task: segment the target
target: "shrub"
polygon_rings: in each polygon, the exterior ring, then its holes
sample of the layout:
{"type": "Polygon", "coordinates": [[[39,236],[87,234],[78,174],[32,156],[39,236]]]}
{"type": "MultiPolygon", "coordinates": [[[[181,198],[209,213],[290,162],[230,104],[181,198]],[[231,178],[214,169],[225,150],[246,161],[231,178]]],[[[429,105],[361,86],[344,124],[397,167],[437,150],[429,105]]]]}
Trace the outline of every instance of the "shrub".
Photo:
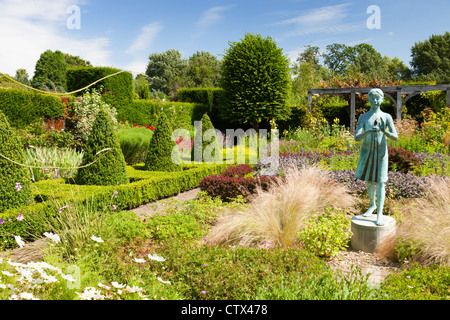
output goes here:
{"type": "Polygon", "coordinates": [[[41,121],[44,117],[49,118],[60,117],[64,116],[65,106],[61,101],[61,99],[53,96],[41,94],[30,91],[11,89],[0,89],[0,110],[6,115],[11,126],[19,128],[24,128],[29,125],[38,121],[41,121]]]}
{"type": "Polygon", "coordinates": [[[182,170],[181,163],[176,144],[172,139],[172,129],[165,114],[161,113],[158,120],[153,136],[149,144],[149,148],[145,162],[145,169],[151,171],[175,171],[182,170]]]}
{"type": "Polygon", "coordinates": [[[128,183],[128,179],[126,171],[126,164],[116,135],[113,128],[113,125],[107,113],[104,109],[99,109],[85,148],[82,164],[78,171],[75,179],[78,184],[99,185],[114,185],[128,183]],[[111,150],[106,150],[104,155],[98,153],[107,148],[111,150]]]}
{"type": "Polygon", "coordinates": [[[30,175],[26,167],[13,163],[25,164],[25,158],[22,147],[18,138],[14,131],[10,126],[6,117],[0,110],[0,153],[3,157],[0,157],[0,212],[1,212],[9,208],[17,207],[25,204],[32,199],[32,195],[30,179],[30,175]],[[5,159],[4,157],[11,159],[9,160],[5,159]]]}
{"type": "Polygon", "coordinates": [[[270,187],[271,183],[277,181],[276,177],[263,176],[259,177],[247,176],[253,172],[252,166],[245,164],[240,164],[242,165],[233,166],[223,171],[221,175],[213,175],[203,178],[200,182],[199,186],[201,190],[207,192],[205,193],[212,197],[220,197],[222,201],[230,201],[236,199],[240,196],[244,198],[249,198],[252,194],[256,193],[258,188],[266,190],[270,187]]]}
{"type": "MultiPolygon", "coordinates": [[[[118,109],[123,106],[131,102],[133,98],[132,74],[128,72],[123,72],[107,78],[90,87],[99,90],[102,88],[103,98],[106,102],[112,105],[118,109]]],[[[68,68],[66,72],[67,86],[68,91],[74,91],[82,88],[104,77],[122,71],[118,69],[107,67],[95,67],[90,66],[86,67],[68,68]]]]}
{"type": "Polygon", "coordinates": [[[326,210],[323,214],[317,217],[310,218],[307,222],[303,230],[299,232],[299,241],[303,242],[306,248],[317,256],[329,258],[338,254],[340,250],[345,250],[353,233],[350,230],[350,217],[339,211],[335,213],[326,210]]]}
{"type": "Polygon", "coordinates": [[[100,95],[97,90],[93,89],[91,93],[85,93],[82,98],[81,102],[79,101],[74,104],[75,122],[75,137],[80,139],[82,143],[86,143],[91,132],[97,114],[102,107],[107,113],[109,117],[114,129],[117,123],[116,114],[116,109],[103,101],[100,95]]]}
{"type": "Polygon", "coordinates": [[[206,112],[201,119],[201,131],[196,128],[194,135],[194,142],[193,147],[191,150],[191,157],[195,162],[199,162],[203,161],[206,163],[210,164],[214,162],[221,161],[223,160],[223,155],[221,145],[218,138],[216,132],[209,131],[208,134],[205,134],[208,130],[214,130],[214,128],[209,117],[206,112]],[[212,132],[212,135],[208,135],[212,132]],[[217,151],[220,154],[216,154],[217,151]]]}
{"type": "Polygon", "coordinates": [[[147,128],[132,127],[130,128],[122,128],[118,130],[117,135],[123,155],[124,155],[125,161],[128,165],[133,165],[137,163],[144,162],[147,155],[149,149],[149,145],[153,135],[153,131],[147,128]]]}
{"type": "Polygon", "coordinates": [[[182,102],[197,103],[203,104],[208,106],[210,112],[212,110],[213,106],[220,109],[224,104],[224,90],[220,88],[182,88],[177,91],[177,100],[182,102]]]}
{"type": "Polygon", "coordinates": [[[328,206],[348,208],[355,204],[354,198],[347,193],[347,189],[342,185],[331,182],[326,172],[321,171],[314,167],[307,167],[300,170],[294,168],[286,174],[285,179],[273,184],[267,191],[257,188],[257,192],[250,200],[247,210],[242,210],[231,213],[219,218],[217,223],[212,229],[210,238],[213,243],[224,244],[234,244],[244,238],[249,246],[266,241],[277,247],[286,247],[296,244],[298,240],[297,234],[304,226],[305,220],[322,212],[328,206]]]}
{"type": "Polygon", "coordinates": [[[230,177],[242,177],[247,175],[253,172],[253,168],[251,165],[245,164],[241,164],[239,165],[230,167],[223,171],[221,175],[223,176],[230,177]]]}
{"type": "Polygon", "coordinates": [[[419,165],[419,159],[413,152],[399,148],[391,147],[388,146],[388,162],[389,160],[388,166],[389,170],[402,172],[403,173],[407,173],[411,171],[419,165]]]}

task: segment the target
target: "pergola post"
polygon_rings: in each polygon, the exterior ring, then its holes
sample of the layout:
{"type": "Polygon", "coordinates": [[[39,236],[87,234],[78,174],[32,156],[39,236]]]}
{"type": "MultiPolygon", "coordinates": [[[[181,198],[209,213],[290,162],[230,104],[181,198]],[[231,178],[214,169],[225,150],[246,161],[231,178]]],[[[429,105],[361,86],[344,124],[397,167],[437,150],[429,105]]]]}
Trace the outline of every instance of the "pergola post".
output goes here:
{"type": "Polygon", "coordinates": [[[350,110],[350,131],[353,135],[355,132],[355,91],[352,90],[351,93],[350,110]]]}
{"type": "Polygon", "coordinates": [[[397,120],[401,120],[402,102],[402,94],[401,89],[399,89],[397,90],[396,105],[396,114],[397,120]]]}

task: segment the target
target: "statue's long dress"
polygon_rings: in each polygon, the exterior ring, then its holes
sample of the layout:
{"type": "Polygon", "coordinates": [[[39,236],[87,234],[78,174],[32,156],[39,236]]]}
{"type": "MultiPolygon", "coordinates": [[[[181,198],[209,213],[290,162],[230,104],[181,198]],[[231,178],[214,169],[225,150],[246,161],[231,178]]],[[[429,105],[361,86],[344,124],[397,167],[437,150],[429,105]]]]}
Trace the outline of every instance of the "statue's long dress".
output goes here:
{"type": "MultiPolygon", "coordinates": [[[[388,179],[388,154],[385,134],[381,132],[374,132],[367,135],[362,142],[361,150],[356,172],[356,178],[365,181],[378,182],[385,183],[388,179]]],[[[358,128],[360,125],[364,126],[364,131],[369,130],[381,120],[373,117],[368,118],[368,114],[362,115],[358,122],[358,128]]],[[[386,119],[382,119],[387,123],[386,119]]]]}

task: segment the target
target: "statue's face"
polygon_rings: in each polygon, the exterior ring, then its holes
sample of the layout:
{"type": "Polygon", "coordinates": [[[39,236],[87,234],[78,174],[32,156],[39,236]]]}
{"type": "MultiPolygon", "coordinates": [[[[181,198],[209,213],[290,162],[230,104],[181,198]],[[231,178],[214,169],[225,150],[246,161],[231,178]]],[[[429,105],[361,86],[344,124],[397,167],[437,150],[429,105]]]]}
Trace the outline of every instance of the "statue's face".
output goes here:
{"type": "Polygon", "coordinates": [[[380,106],[383,100],[383,97],[378,95],[370,95],[368,98],[368,100],[372,107],[373,106],[380,106]]]}

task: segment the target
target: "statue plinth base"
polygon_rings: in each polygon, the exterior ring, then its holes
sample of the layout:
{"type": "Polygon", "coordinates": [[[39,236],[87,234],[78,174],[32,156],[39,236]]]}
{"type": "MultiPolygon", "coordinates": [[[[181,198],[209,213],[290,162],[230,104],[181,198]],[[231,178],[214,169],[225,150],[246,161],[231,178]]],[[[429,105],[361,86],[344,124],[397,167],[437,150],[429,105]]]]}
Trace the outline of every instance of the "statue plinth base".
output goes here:
{"type": "Polygon", "coordinates": [[[355,250],[361,250],[365,252],[372,253],[376,250],[377,246],[381,244],[384,238],[391,234],[395,232],[396,228],[396,223],[395,219],[389,216],[383,216],[384,224],[383,226],[376,225],[377,215],[373,213],[371,216],[365,217],[361,215],[354,216],[351,221],[351,230],[353,234],[351,238],[351,247],[355,250]]]}

